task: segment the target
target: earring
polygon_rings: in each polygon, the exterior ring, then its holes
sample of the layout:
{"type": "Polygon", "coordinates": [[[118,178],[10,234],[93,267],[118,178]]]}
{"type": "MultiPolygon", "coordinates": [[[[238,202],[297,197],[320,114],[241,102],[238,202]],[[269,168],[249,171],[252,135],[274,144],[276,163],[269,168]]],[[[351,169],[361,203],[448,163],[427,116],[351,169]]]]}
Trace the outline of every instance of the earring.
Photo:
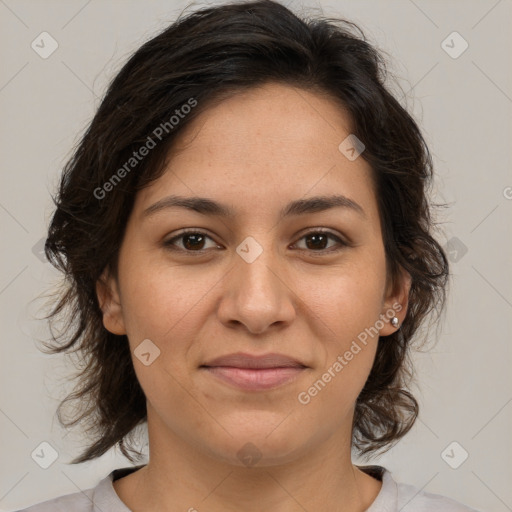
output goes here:
{"type": "Polygon", "coordinates": [[[395,315],[391,320],[390,323],[391,321],[392,326],[398,329],[400,327],[399,320],[395,315]]]}

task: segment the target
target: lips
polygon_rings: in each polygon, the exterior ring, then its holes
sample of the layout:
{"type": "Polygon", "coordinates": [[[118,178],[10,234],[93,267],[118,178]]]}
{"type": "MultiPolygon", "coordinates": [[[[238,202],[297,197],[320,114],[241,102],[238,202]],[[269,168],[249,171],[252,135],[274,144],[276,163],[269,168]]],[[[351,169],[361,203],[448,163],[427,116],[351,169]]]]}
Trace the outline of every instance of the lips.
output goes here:
{"type": "Polygon", "coordinates": [[[241,353],[236,353],[216,358],[201,366],[208,367],[226,367],[246,369],[298,368],[304,368],[307,366],[293,358],[279,354],[254,355],[241,353]]]}
{"type": "Polygon", "coordinates": [[[246,391],[261,391],[276,388],[294,380],[307,369],[305,365],[293,358],[279,354],[269,354],[258,356],[247,354],[238,353],[216,358],[201,366],[209,375],[222,382],[236,388],[246,391]]]}

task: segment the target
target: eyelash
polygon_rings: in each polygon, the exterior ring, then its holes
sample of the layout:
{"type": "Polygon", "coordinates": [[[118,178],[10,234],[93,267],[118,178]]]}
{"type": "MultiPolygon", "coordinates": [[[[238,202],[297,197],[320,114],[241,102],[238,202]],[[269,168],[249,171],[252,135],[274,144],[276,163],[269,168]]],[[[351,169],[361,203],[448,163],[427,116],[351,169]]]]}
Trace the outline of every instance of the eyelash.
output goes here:
{"type": "MultiPolygon", "coordinates": [[[[333,233],[329,231],[321,229],[316,229],[303,234],[299,239],[299,241],[310,235],[319,234],[327,235],[339,243],[338,244],[342,246],[335,249],[330,248],[326,249],[313,250],[311,249],[298,249],[301,251],[309,252],[316,256],[320,256],[337,252],[348,246],[349,248],[349,244],[333,233]]],[[[164,246],[168,249],[171,250],[184,252],[191,255],[203,255],[210,249],[203,249],[192,251],[174,246],[174,242],[189,235],[201,235],[210,239],[213,240],[207,233],[199,230],[187,230],[164,242],[164,246]]]]}

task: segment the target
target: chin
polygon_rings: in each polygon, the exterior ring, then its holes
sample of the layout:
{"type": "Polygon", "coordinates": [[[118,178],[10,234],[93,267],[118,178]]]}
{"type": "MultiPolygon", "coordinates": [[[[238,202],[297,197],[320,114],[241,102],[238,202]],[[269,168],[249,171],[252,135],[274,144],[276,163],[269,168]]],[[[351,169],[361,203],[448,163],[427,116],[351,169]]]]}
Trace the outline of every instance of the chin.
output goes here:
{"type": "Polygon", "coordinates": [[[303,429],[292,428],[292,424],[286,424],[281,416],[280,421],[264,421],[260,418],[256,422],[248,420],[244,425],[222,424],[232,436],[226,434],[222,439],[218,439],[216,443],[212,445],[212,439],[208,440],[209,444],[208,449],[215,458],[220,459],[229,464],[241,467],[266,467],[279,465],[287,463],[299,457],[301,452],[305,451],[309,440],[305,438],[303,429]]]}

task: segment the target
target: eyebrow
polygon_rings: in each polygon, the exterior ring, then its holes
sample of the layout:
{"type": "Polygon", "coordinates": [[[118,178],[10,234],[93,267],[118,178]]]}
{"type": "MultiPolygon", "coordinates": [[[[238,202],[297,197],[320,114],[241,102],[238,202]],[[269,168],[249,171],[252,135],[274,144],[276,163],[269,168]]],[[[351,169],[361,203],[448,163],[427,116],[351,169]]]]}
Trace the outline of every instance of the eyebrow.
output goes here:
{"type": "MultiPolygon", "coordinates": [[[[171,195],[160,200],[147,208],[143,212],[143,216],[147,217],[168,208],[179,207],[188,209],[204,215],[210,215],[228,218],[233,218],[237,215],[234,210],[228,206],[207,198],[201,197],[187,197],[171,195]]],[[[279,216],[281,218],[297,215],[301,215],[325,211],[332,208],[341,207],[352,210],[367,219],[366,214],[362,207],[355,201],[343,195],[331,195],[329,196],[319,196],[292,201],[281,210],[279,216]]]]}

